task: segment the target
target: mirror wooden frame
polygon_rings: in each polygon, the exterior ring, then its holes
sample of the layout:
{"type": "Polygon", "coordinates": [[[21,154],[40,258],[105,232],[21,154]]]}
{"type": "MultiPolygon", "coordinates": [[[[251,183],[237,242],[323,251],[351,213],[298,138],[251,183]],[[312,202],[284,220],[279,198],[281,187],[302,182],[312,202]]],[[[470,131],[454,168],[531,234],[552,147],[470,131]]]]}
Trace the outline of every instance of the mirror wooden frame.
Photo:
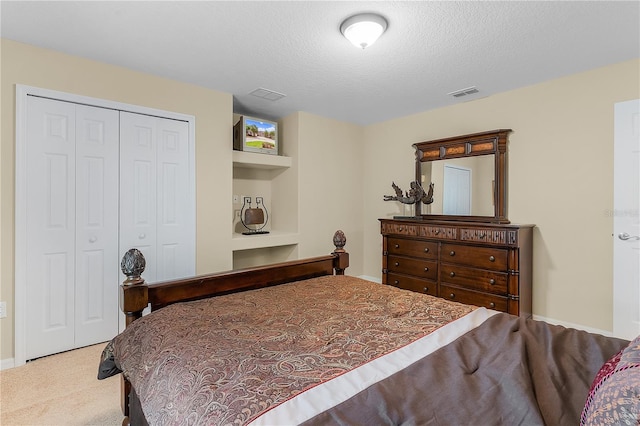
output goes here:
{"type": "Polygon", "coordinates": [[[497,223],[510,223],[507,217],[507,150],[508,136],[512,129],[495,130],[416,143],[412,145],[415,149],[415,178],[418,182],[422,182],[422,163],[426,162],[450,159],[494,154],[495,166],[494,175],[495,179],[494,192],[494,216],[454,215],[422,214],[422,202],[416,203],[415,216],[427,220],[447,220],[497,223]]]}

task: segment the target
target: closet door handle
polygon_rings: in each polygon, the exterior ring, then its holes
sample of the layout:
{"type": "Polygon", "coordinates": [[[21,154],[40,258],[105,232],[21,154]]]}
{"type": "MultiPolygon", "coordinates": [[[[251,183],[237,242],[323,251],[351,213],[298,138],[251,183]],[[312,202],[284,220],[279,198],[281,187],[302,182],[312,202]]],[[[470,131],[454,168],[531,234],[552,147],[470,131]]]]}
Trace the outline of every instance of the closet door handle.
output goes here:
{"type": "Polygon", "coordinates": [[[140,233],[142,234],[139,234],[138,238],[141,239],[142,239],[146,238],[146,234],[144,233],[140,233]]]}
{"type": "Polygon", "coordinates": [[[96,236],[92,236],[89,238],[89,242],[92,243],[96,242],[97,241],[97,237],[96,236]]]}

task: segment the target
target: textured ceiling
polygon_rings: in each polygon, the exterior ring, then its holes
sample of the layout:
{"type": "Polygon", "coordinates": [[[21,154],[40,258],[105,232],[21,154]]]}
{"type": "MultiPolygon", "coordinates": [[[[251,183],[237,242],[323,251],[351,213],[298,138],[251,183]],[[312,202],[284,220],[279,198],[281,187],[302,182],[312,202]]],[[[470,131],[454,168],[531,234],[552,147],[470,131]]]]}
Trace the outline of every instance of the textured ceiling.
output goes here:
{"type": "Polygon", "coordinates": [[[369,124],[478,98],[602,66],[640,57],[640,2],[488,1],[443,2],[435,1],[336,2],[314,1],[231,1],[147,1],[14,2],[0,1],[2,37],[234,94],[234,112],[275,119],[299,110],[358,124],[369,124]],[[360,12],[380,12],[390,24],[385,34],[370,48],[360,51],[343,38],[338,29],[345,18],[360,12]],[[259,87],[286,94],[281,100],[269,101],[248,94],[259,87]],[[447,93],[476,85],[479,93],[455,99],[447,93]]]}

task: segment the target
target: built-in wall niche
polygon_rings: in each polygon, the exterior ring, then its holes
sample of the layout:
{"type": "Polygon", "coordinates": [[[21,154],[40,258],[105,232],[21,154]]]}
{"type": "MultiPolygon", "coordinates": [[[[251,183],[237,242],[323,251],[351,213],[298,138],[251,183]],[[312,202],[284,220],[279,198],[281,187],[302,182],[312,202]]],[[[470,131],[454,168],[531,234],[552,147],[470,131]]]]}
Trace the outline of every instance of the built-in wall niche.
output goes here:
{"type": "Polygon", "coordinates": [[[245,169],[234,169],[233,190],[234,197],[233,204],[233,234],[241,234],[247,230],[243,225],[241,221],[241,216],[245,198],[251,198],[251,207],[257,207],[256,198],[261,196],[267,214],[264,216],[268,219],[264,229],[266,231],[271,231],[272,199],[272,184],[269,178],[269,171],[245,169]]]}
{"type": "Polygon", "coordinates": [[[233,269],[238,269],[275,263],[298,259],[298,248],[297,244],[291,244],[289,245],[243,250],[238,250],[233,252],[233,269]]]}
{"type": "MultiPolygon", "coordinates": [[[[257,266],[270,263],[298,259],[298,209],[297,168],[293,166],[294,158],[283,154],[289,152],[297,154],[297,138],[295,122],[290,125],[285,125],[286,119],[278,123],[278,142],[280,155],[275,155],[234,150],[232,154],[233,162],[233,176],[231,208],[229,212],[232,237],[233,267],[238,268],[257,266]],[[268,222],[263,229],[269,234],[245,235],[241,234],[247,229],[239,222],[244,197],[252,197],[252,207],[256,207],[256,197],[261,197],[269,216],[268,222]]],[[[241,115],[233,114],[234,126],[238,121],[241,115]]]]}
{"type": "Polygon", "coordinates": [[[240,251],[250,251],[239,255],[243,260],[237,264],[248,266],[255,266],[269,262],[262,262],[265,256],[273,261],[278,261],[282,258],[289,260],[289,255],[273,254],[266,252],[255,252],[256,249],[269,249],[275,247],[291,246],[298,243],[299,236],[297,230],[297,202],[291,202],[296,192],[283,190],[281,182],[288,182],[295,178],[292,168],[292,158],[288,157],[249,152],[233,151],[233,181],[232,192],[234,196],[230,211],[232,239],[232,249],[234,253],[240,251]],[[253,200],[252,207],[256,207],[256,197],[262,197],[264,205],[270,218],[264,229],[269,234],[249,235],[242,234],[246,229],[241,223],[240,218],[244,197],[249,197],[253,200]]]}

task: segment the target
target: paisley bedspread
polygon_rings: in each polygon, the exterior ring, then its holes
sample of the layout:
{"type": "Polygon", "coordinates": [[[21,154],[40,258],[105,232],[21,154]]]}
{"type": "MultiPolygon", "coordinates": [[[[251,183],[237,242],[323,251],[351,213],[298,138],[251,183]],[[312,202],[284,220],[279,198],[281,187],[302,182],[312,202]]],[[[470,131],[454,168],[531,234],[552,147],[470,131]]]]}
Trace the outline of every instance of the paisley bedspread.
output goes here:
{"type": "Polygon", "coordinates": [[[196,301],[171,305],[135,321],[110,343],[116,363],[136,390],[147,421],[153,425],[243,425],[304,391],[404,347],[447,324],[468,314],[476,308],[347,276],[328,276],[278,286],[196,301]]]}

